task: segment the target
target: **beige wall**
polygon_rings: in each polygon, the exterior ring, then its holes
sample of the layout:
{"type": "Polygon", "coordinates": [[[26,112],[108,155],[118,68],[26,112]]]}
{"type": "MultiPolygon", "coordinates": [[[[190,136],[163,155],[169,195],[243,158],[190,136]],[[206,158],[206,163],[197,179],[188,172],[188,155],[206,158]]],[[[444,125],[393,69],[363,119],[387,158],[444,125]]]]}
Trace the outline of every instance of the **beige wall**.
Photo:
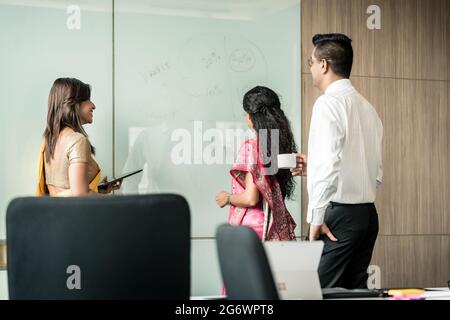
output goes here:
{"type": "MultiPolygon", "coordinates": [[[[372,261],[381,268],[381,287],[412,286],[446,286],[450,276],[450,49],[450,0],[302,0],[302,52],[303,56],[302,83],[302,151],[306,152],[311,112],[315,99],[321,94],[313,87],[311,77],[305,63],[313,48],[311,38],[315,33],[343,32],[353,39],[355,58],[351,80],[355,86],[374,106],[382,119],[384,127],[383,153],[384,173],[384,182],[378,194],[376,203],[380,220],[380,230],[372,261]],[[378,5],[381,9],[381,30],[370,30],[365,26],[369,15],[365,12],[370,5],[378,5]]],[[[302,206],[306,213],[307,196],[304,196],[302,206]]],[[[306,183],[302,183],[303,194],[306,195],[306,183]]],[[[303,221],[303,231],[307,227],[303,221]]]]}

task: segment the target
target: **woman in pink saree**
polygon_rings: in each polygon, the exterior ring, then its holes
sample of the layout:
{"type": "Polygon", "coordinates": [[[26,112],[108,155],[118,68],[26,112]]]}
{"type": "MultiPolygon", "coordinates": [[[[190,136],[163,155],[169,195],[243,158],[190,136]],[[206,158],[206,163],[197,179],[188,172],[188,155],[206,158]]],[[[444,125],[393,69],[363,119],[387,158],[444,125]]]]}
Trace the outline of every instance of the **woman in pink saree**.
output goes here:
{"type": "Polygon", "coordinates": [[[292,196],[294,189],[294,182],[290,170],[276,170],[276,163],[277,154],[290,153],[296,153],[296,147],[289,121],[281,108],[279,99],[276,93],[267,87],[256,87],[245,94],[243,104],[246,121],[250,129],[254,132],[254,136],[245,141],[241,147],[236,160],[231,169],[232,185],[231,193],[223,191],[216,194],[216,202],[221,208],[230,205],[229,224],[247,226],[253,229],[262,241],[280,240],[278,241],[295,240],[294,230],[297,225],[286,207],[284,200],[292,196]]]}

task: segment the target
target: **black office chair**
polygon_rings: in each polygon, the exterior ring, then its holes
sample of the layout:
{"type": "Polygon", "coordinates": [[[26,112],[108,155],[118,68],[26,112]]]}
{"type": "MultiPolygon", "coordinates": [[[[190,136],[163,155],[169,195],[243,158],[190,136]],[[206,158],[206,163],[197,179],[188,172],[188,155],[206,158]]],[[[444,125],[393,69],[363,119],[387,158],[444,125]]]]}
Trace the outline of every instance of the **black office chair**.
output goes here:
{"type": "Polygon", "coordinates": [[[222,225],[218,227],[216,235],[220,267],[228,299],[233,300],[278,300],[279,298],[268,260],[263,246],[255,231],[247,227],[235,227],[228,225],[222,225]]]}
{"type": "Polygon", "coordinates": [[[161,195],[66,198],[20,198],[12,201],[7,210],[7,240],[9,297],[13,299],[190,299],[190,216],[188,204],[181,196],[167,194],[161,195]]]}

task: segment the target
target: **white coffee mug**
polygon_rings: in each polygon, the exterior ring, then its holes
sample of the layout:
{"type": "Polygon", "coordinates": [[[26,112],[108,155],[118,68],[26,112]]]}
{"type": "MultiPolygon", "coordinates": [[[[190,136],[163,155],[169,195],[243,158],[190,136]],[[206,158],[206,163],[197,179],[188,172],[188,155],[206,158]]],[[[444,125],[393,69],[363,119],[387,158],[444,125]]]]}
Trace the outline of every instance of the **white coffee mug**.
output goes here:
{"type": "Polygon", "coordinates": [[[290,153],[292,154],[280,154],[277,156],[278,164],[278,169],[286,169],[297,168],[296,155],[295,153],[290,153]]]}

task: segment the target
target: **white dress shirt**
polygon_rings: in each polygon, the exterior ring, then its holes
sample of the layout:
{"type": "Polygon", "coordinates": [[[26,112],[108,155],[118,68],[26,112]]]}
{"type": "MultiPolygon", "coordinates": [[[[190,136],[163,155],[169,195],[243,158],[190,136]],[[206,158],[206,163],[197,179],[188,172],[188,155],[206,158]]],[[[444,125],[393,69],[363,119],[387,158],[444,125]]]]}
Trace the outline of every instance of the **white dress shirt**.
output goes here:
{"type": "Polygon", "coordinates": [[[381,146],[383,127],[378,115],[374,108],[364,97],[359,94],[348,79],[343,79],[334,82],[328,87],[323,95],[318,98],[313,108],[308,145],[308,173],[307,184],[309,199],[307,222],[313,225],[319,225],[323,223],[326,208],[330,202],[350,204],[371,203],[375,202],[376,190],[382,179],[382,163],[381,146]]]}

